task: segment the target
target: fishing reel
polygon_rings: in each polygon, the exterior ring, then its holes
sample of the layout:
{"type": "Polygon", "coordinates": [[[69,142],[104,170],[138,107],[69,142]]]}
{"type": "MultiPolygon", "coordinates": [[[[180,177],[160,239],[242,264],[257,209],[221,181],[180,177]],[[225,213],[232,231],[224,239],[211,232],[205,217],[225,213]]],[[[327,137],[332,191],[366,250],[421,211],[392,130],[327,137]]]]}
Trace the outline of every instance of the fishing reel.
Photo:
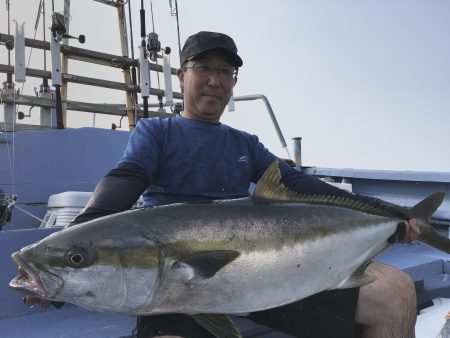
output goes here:
{"type": "Polygon", "coordinates": [[[31,111],[34,107],[35,106],[31,106],[29,109],[28,114],[26,114],[22,111],[18,111],[17,116],[17,117],[19,120],[23,120],[26,117],[31,117],[31,111]]]}
{"type": "Polygon", "coordinates": [[[0,187],[0,232],[2,228],[2,227],[11,220],[12,210],[15,204],[17,199],[17,195],[12,195],[8,196],[0,187]]]}
{"type": "Polygon", "coordinates": [[[173,113],[179,115],[180,115],[184,108],[183,107],[183,103],[181,102],[177,102],[174,104],[173,113]]]}
{"type": "Polygon", "coordinates": [[[161,48],[161,42],[159,41],[158,34],[154,32],[152,32],[148,34],[147,39],[147,48],[149,55],[150,59],[154,62],[156,62],[157,58],[163,57],[158,54],[162,51],[168,56],[171,52],[171,48],[169,47],[161,48]]]}
{"type": "Polygon", "coordinates": [[[0,45],[4,45],[7,49],[8,51],[12,51],[14,48],[14,40],[8,40],[4,42],[0,42],[0,45]]]}
{"type": "Polygon", "coordinates": [[[56,41],[60,42],[64,38],[74,39],[78,40],[81,44],[85,44],[85,35],[80,35],[77,37],[67,34],[66,33],[65,19],[63,14],[61,13],[53,13],[52,18],[52,22],[51,31],[55,40],[56,41]]]}
{"type": "Polygon", "coordinates": [[[65,33],[66,33],[66,29],[64,19],[64,15],[60,13],[53,13],[52,16],[52,22],[51,31],[55,40],[60,42],[63,38],[65,33]]]}

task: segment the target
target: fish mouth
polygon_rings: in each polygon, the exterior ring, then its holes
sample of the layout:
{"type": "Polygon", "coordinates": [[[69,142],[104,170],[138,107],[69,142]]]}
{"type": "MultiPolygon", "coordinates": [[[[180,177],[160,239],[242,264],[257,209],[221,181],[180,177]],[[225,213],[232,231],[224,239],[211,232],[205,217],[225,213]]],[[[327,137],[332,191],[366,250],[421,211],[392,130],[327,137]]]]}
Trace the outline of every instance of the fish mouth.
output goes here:
{"type": "Polygon", "coordinates": [[[19,266],[19,273],[21,274],[10,281],[9,286],[15,289],[26,291],[41,298],[50,298],[53,296],[62,288],[63,282],[61,278],[49,272],[42,268],[37,268],[34,263],[25,261],[21,256],[20,251],[12,254],[12,258],[19,266]],[[52,289],[55,291],[50,294],[46,289],[40,275],[39,270],[44,275],[47,282],[50,281],[50,284],[54,284],[52,289]]]}

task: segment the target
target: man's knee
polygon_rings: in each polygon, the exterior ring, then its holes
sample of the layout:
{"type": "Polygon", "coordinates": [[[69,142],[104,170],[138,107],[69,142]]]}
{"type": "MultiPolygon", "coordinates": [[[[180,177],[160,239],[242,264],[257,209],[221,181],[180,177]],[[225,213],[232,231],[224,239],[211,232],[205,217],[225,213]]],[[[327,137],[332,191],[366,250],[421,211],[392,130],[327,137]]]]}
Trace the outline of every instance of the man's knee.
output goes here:
{"type": "Polygon", "coordinates": [[[377,279],[380,283],[374,285],[380,289],[378,296],[382,298],[383,301],[390,304],[396,309],[404,307],[407,308],[414,307],[413,311],[416,311],[416,296],[414,283],[411,278],[407,274],[400,270],[391,266],[382,264],[373,263],[368,266],[367,271],[376,275],[377,279]]]}
{"type": "Polygon", "coordinates": [[[377,279],[372,283],[361,287],[356,316],[357,321],[366,325],[372,325],[381,322],[386,323],[401,320],[406,320],[414,324],[416,319],[416,300],[415,287],[413,282],[407,274],[400,270],[391,266],[377,263],[371,263],[366,270],[367,272],[375,275],[377,279]]]}

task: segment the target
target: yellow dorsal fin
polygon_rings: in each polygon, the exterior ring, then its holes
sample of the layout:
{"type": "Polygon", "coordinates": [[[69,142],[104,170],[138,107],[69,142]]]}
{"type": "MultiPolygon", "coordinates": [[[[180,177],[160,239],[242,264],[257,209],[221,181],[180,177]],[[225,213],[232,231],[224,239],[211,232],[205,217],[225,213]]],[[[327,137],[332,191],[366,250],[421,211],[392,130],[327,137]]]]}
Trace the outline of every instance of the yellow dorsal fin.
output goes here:
{"type": "Polygon", "coordinates": [[[280,182],[281,178],[281,174],[278,165],[278,160],[274,160],[264,173],[256,185],[254,191],[252,195],[252,199],[256,200],[289,201],[297,201],[300,195],[295,192],[288,189],[284,184],[280,182]]]}
{"type": "Polygon", "coordinates": [[[357,199],[357,198],[337,196],[310,194],[300,194],[287,188],[284,184],[280,182],[281,178],[281,173],[278,165],[280,160],[274,160],[257,183],[251,198],[256,202],[262,202],[266,203],[275,202],[297,202],[318,205],[325,205],[346,208],[355,210],[371,214],[383,216],[387,217],[402,218],[395,214],[393,210],[390,210],[381,206],[371,204],[357,199]]]}

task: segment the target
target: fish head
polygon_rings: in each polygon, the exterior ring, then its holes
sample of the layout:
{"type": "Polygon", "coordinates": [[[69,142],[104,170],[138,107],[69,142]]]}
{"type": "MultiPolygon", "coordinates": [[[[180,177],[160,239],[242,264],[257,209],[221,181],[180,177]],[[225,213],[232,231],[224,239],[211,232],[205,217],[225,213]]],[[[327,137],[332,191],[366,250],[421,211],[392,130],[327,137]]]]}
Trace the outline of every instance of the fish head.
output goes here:
{"type": "Polygon", "coordinates": [[[11,287],[25,292],[41,299],[72,303],[91,310],[114,313],[131,313],[144,306],[151,301],[154,292],[158,285],[160,275],[161,257],[158,244],[155,240],[133,234],[128,235],[122,231],[116,231],[112,228],[107,230],[87,224],[81,224],[63,230],[47,237],[12,254],[12,259],[20,266],[19,270],[20,274],[9,283],[11,287]]]}

